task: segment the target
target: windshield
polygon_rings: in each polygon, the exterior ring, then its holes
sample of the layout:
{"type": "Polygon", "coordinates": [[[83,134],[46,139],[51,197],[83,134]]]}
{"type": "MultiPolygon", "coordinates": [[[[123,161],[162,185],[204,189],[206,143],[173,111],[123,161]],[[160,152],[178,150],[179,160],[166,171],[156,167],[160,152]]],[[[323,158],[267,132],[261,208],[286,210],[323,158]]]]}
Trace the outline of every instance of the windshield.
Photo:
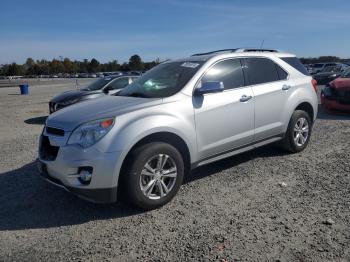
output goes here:
{"type": "Polygon", "coordinates": [[[123,96],[132,96],[137,97],[156,98],[167,97],[175,94],[180,91],[199,69],[204,62],[166,62],[159,65],[150,70],[120,92],[118,95],[123,96]]]}
{"type": "Polygon", "coordinates": [[[99,90],[112,80],[110,77],[104,77],[106,78],[101,78],[93,82],[85,88],[83,90],[93,91],[94,90],[99,90]]]}
{"type": "Polygon", "coordinates": [[[344,78],[350,78],[350,68],[346,69],[342,74],[341,77],[344,78]]]}

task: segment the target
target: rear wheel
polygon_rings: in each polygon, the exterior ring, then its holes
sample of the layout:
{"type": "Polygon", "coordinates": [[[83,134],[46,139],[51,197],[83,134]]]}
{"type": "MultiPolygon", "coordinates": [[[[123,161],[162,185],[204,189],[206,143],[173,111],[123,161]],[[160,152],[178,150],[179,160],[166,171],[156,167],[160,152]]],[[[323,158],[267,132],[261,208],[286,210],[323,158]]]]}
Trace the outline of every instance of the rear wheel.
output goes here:
{"type": "Polygon", "coordinates": [[[290,120],[287,131],[283,140],[282,141],[282,147],[286,150],[292,153],[296,153],[301,151],[305,149],[309,142],[312,129],[312,122],[307,112],[300,110],[296,110],[293,114],[290,120]]]}
{"type": "Polygon", "coordinates": [[[177,193],[182,183],[184,175],[184,165],[182,157],[178,150],[174,147],[165,143],[153,142],[141,146],[133,151],[130,156],[127,169],[124,177],[125,191],[128,201],[140,208],[147,210],[157,208],[169,202],[177,193]]]}

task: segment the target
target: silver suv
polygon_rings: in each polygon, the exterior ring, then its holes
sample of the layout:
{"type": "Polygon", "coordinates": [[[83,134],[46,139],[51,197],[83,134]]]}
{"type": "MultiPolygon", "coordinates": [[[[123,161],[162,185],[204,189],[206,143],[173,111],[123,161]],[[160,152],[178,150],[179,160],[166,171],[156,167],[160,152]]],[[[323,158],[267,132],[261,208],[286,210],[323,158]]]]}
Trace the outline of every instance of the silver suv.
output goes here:
{"type": "Polygon", "coordinates": [[[242,49],[229,49],[194,55],[189,58],[165,62],[152,69],[124,89],[117,95],[84,102],[60,110],[49,116],[40,139],[38,166],[42,175],[49,181],[88,200],[98,202],[113,202],[117,200],[117,193],[122,192],[122,196],[133,204],[144,209],[151,209],[159,207],[170,201],[178,191],[186,174],[196,167],[274,142],[278,142],[289,152],[295,153],[303,150],[309,142],[312,126],[317,114],[318,99],[315,91],[316,84],[297,58],[293,55],[272,50],[242,49]]]}

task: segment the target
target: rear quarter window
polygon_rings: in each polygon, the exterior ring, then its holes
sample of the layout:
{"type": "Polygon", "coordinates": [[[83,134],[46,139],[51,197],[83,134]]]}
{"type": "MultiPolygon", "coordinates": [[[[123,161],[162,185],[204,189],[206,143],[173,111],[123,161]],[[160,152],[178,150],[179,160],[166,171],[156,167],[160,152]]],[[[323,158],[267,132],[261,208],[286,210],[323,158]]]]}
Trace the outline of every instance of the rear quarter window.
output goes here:
{"type": "Polygon", "coordinates": [[[281,57],[282,60],[290,65],[303,74],[307,76],[311,76],[310,75],[306,68],[300,61],[297,57],[281,57]]]}
{"type": "Polygon", "coordinates": [[[280,80],[286,80],[288,77],[288,73],[278,65],[276,63],[276,67],[279,77],[280,80]]]}

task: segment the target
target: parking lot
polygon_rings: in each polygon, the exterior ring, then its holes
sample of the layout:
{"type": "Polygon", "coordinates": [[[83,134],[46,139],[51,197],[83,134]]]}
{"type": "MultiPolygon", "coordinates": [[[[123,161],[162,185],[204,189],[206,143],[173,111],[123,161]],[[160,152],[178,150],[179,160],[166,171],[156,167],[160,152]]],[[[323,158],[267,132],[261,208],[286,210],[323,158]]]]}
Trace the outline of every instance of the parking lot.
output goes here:
{"type": "MultiPolygon", "coordinates": [[[[100,205],[89,203],[47,183],[39,177],[35,162],[37,154],[37,141],[48,113],[48,102],[51,97],[65,90],[75,88],[75,80],[56,80],[49,83],[31,86],[31,96],[20,96],[18,87],[0,88],[0,248],[0,261],[21,260],[25,261],[74,260],[81,261],[92,260],[133,261],[138,259],[144,261],[213,261],[350,261],[350,116],[329,114],[321,108],[315,124],[310,145],[301,154],[287,155],[272,145],[196,169],[187,177],[181,190],[172,202],[160,209],[149,212],[142,212],[124,204],[100,205]]],[[[90,80],[82,80],[82,85],[90,80]]]]}

